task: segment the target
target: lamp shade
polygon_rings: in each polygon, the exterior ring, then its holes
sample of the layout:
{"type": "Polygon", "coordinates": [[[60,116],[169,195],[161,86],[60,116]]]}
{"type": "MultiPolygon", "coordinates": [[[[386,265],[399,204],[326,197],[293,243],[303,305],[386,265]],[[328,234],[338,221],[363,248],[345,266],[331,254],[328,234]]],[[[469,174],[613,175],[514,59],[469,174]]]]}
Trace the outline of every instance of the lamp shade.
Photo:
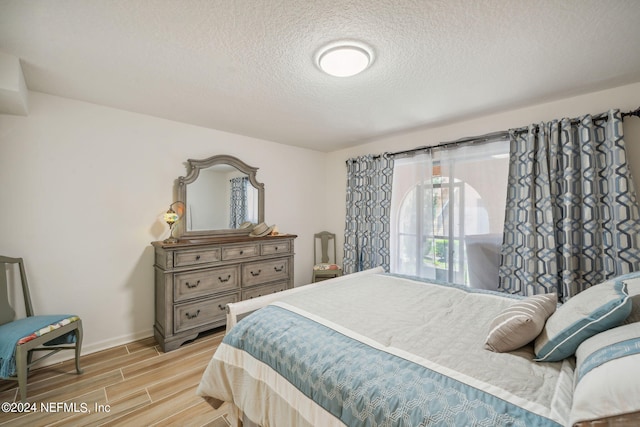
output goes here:
{"type": "Polygon", "coordinates": [[[164,243],[168,243],[173,244],[178,243],[178,239],[174,236],[174,225],[181,217],[184,212],[184,203],[180,201],[175,201],[177,202],[172,203],[169,208],[164,215],[164,221],[169,225],[170,229],[170,237],[164,240],[164,243]],[[175,206],[178,205],[178,212],[173,210],[173,206],[175,206]]]}
{"type": "Polygon", "coordinates": [[[164,214],[164,219],[169,225],[173,225],[179,219],[179,215],[171,208],[164,214]]]}

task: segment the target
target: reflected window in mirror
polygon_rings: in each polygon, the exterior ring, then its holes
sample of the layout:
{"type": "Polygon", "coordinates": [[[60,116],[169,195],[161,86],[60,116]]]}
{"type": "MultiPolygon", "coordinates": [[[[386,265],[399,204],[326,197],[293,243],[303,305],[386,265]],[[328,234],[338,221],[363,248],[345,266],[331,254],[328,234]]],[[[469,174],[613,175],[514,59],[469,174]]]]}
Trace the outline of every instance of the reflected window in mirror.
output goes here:
{"type": "Polygon", "coordinates": [[[257,193],[256,189],[250,186],[248,177],[244,176],[241,176],[230,179],[230,193],[229,228],[234,229],[238,228],[246,222],[257,223],[257,193]]]}
{"type": "Polygon", "coordinates": [[[247,175],[229,165],[218,165],[201,170],[198,179],[188,185],[188,192],[189,196],[186,223],[187,231],[203,231],[229,228],[236,229],[243,223],[248,221],[256,223],[258,218],[257,191],[250,183],[247,175]]]}

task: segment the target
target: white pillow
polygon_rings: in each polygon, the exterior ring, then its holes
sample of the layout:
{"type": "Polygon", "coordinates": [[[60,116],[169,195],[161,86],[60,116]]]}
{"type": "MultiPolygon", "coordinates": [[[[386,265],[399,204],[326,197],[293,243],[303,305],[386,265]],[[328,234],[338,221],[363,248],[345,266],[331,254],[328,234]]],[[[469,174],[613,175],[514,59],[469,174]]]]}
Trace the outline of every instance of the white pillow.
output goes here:
{"type": "Polygon", "coordinates": [[[627,285],[629,295],[632,301],[632,306],[631,313],[624,322],[625,324],[630,323],[636,322],[640,322],[640,274],[636,273],[633,277],[632,274],[621,276],[620,280],[624,281],[627,285]]]}
{"type": "Polygon", "coordinates": [[[640,323],[636,322],[614,328],[598,334],[584,341],[576,350],[576,364],[573,401],[570,416],[570,425],[585,421],[606,421],[610,423],[601,425],[640,425],[640,323]]]}

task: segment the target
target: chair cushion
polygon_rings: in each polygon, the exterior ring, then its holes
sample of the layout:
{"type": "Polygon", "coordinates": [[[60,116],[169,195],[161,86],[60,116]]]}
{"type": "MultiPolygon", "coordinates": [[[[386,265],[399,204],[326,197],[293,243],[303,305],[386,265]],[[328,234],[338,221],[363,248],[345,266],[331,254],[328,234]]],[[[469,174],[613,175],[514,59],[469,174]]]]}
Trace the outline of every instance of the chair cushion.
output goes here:
{"type": "Polygon", "coordinates": [[[326,270],[341,270],[340,266],[336,264],[324,263],[320,263],[322,264],[318,264],[314,265],[313,270],[319,271],[326,270]]]}
{"type": "MultiPolygon", "coordinates": [[[[72,322],[79,320],[79,316],[70,316],[59,321],[56,321],[20,339],[17,344],[20,345],[53,331],[72,322]]],[[[47,317],[45,316],[34,316],[37,317],[47,317]]]]}
{"type": "Polygon", "coordinates": [[[15,352],[16,346],[27,342],[51,332],[69,323],[79,320],[79,316],[68,315],[53,315],[33,316],[20,319],[14,321],[0,326],[0,378],[6,378],[15,375],[15,352]]]}

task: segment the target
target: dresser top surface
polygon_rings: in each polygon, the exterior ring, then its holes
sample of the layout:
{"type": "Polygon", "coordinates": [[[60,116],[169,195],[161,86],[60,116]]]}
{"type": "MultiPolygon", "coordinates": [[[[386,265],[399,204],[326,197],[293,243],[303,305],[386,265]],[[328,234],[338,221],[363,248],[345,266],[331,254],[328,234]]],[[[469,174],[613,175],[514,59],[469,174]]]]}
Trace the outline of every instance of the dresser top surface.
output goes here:
{"type": "Polygon", "coordinates": [[[195,238],[181,239],[176,243],[165,243],[162,241],[155,241],[151,243],[155,248],[172,249],[176,249],[186,247],[207,246],[211,245],[237,243],[262,242],[275,241],[283,239],[292,239],[297,237],[297,235],[291,234],[279,234],[277,235],[270,235],[261,237],[239,236],[227,236],[209,237],[195,238]]]}

